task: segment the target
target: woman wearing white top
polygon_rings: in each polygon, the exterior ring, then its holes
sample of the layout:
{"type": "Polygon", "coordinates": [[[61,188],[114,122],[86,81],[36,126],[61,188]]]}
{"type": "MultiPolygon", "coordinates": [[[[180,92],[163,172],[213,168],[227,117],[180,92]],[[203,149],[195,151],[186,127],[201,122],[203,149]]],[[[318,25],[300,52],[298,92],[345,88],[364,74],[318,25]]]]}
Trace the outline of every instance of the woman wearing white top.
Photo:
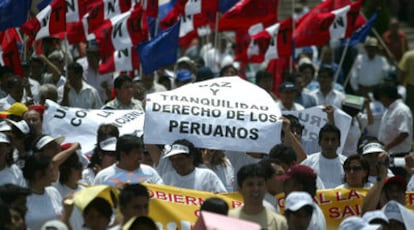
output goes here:
{"type": "Polygon", "coordinates": [[[24,187],[26,187],[26,183],[23,177],[23,175],[20,169],[17,165],[13,164],[13,149],[10,143],[9,139],[4,133],[0,133],[0,185],[6,184],[9,183],[17,185],[24,187]]]}
{"type": "Polygon", "coordinates": [[[344,161],[343,168],[345,173],[344,177],[344,181],[345,183],[338,186],[335,188],[371,188],[373,184],[368,182],[368,178],[369,166],[367,161],[359,155],[355,154],[350,156],[344,161]]]}
{"type": "Polygon", "coordinates": [[[201,151],[203,163],[204,166],[212,170],[220,179],[226,188],[228,192],[233,192],[234,188],[234,169],[229,159],[225,156],[224,151],[220,150],[202,149],[201,151]]]}

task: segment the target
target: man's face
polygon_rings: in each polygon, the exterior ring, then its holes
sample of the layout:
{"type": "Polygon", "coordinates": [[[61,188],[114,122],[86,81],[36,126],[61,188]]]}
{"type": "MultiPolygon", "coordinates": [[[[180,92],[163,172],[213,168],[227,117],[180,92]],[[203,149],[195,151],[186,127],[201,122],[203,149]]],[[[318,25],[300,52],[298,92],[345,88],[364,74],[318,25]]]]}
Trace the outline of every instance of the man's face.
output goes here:
{"type": "Polygon", "coordinates": [[[137,196],[132,199],[127,203],[125,207],[121,207],[121,210],[124,217],[124,222],[128,221],[131,217],[136,216],[147,216],[149,212],[149,198],[144,196],[137,196]]]}
{"type": "Polygon", "coordinates": [[[324,132],[319,142],[320,148],[321,146],[321,151],[324,156],[332,156],[330,157],[336,156],[336,151],[337,149],[340,145],[340,141],[338,135],[334,132],[324,132]]]}
{"type": "Polygon", "coordinates": [[[34,110],[30,110],[26,112],[25,112],[23,116],[23,119],[32,127],[33,127],[36,132],[37,133],[41,133],[42,127],[42,122],[40,113],[34,110]]]}
{"type": "Polygon", "coordinates": [[[307,229],[309,225],[312,218],[312,210],[309,206],[305,206],[294,212],[291,212],[285,216],[290,230],[298,230],[307,229]]]}
{"type": "Polygon", "coordinates": [[[266,181],[264,178],[258,177],[249,177],[243,181],[242,185],[238,187],[238,190],[241,194],[243,198],[245,204],[256,205],[262,204],[264,196],[267,190],[266,185],[266,181]]]}
{"type": "Polygon", "coordinates": [[[321,90],[328,90],[332,88],[333,76],[329,76],[329,74],[325,72],[321,72],[320,74],[319,72],[317,79],[320,85],[321,90]]]}
{"type": "Polygon", "coordinates": [[[120,89],[117,89],[117,96],[119,100],[124,101],[130,101],[134,93],[133,85],[132,82],[126,81],[121,85],[120,89]]]}
{"type": "Polygon", "coordinates": [[[143,153],[142,149],[137,148],[133,148],[127,153],[121,152],[121,156],[120,161],[128,163],[128,164],[132,166],[130,167],[137,168],[139,167],[139,163],[142,159],[143,155],[143,153]]]}
{"type": "Polygon", "coordinates": [[[297,95],[297,94],[296,90],[286,90],[282,92],[280,92],[280,99],[283,105],[289,107],[291,107],[292,106],[297,95]]]}

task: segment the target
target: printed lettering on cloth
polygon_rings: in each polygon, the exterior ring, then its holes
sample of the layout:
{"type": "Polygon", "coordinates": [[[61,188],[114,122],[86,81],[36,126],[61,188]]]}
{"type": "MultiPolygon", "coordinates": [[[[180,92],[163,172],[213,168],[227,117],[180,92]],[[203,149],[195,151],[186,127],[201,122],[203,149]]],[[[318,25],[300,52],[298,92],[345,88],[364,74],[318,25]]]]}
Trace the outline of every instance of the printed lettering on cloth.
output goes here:
{"type": "MultiPolygon", "coordinates": [[[[290,114],[294,115],[299,118],[300,122],[304,127],[302,139],[308,141],[313,141],[318,144],[318,139],[319,131],[328,121],[326,112],[323,112],[324,106],[316,106],[299,111],[283,111],[282,114],[290,114]]],[[[341,144],[337,151],[338,153],[342,152],[351,123],[352,119],[350,116],[340,109],[335,107],[334,114],[335,120],[335,124],[341,131],[341,138],[340,142],[341,144]]]]}
{"type": "Polygon", "coordinates": [[[68,107],[64,107],[48,99],[46,102],[44,117],[45,122],[43,124],[42,131],[52,136],[57,136],[64,135],[66,142],[77,142],[81,143],[82,149],[81,148],[82,153],[89,153],[95,147],[96,133],[100,124],[112,124],[118,127],[121,135],[126,134],[132,134],[140,136],[143,134],[144,116],[144,112],[136,110],[89,110],[78,108],[68,107]]]}
{"type": "Polygon", "coordinates": [[[137,51],[134,47],[129,47],[131,48],[126,48],[122,50],[115,51],[112,56],[102,58],[102,59],[99,66],[99,73],[102,74],[117,72],[126,71],[130,71],[134,70],[139,69],[139,57],[137,51]]]}
{"type": "Polygon", "coordinates": [[[239,77],[221,77],[206,81],[189,84],[170,91],[159,93],[154,93],[147,96],[144,135],[145,142],[151,144],[168,144],[182,138],[187,139],[194,143],[196,147],[238,151],[243,152],[255,152],[268,153],[274,145],[280,143],[281,124],[279,108],[269,94],[261,88],[239,77]]]}

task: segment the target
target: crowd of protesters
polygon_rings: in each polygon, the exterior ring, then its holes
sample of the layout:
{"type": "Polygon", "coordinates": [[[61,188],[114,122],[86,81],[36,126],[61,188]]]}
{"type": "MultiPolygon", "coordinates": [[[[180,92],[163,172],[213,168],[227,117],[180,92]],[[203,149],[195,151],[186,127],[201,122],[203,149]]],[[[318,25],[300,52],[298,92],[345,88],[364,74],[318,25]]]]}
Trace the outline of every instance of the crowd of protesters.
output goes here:
{"type": "MultiPolygon", "coordinates": [[[[244,206],[230,210],[218,201],[210,201],[204,206],[217,205],[212,211],[224,210],[222,214],[258,223],[264,229],[327,229],[324,213],[313,201],[317,189],[352,188],[368,189],[362,208],[363,215],[347,218],[340,224],[339,229],[362,229],[371,225],[372,229],[409,229],[414,213],[405,207],[405,191],[414,191],[414,156],[411,152],[413,139],[414,51],[408,51],[407,41],[400,42],[404,50],[392,43],[388,48],[392,55],[383,56],[380,38],[370,37],[356,49],[357,54],[350,69],[344,69],[335,59],[340,46],[309,47],[298,53],[292,72],[279,76],[282,83],[275,88],[275,75],[265,69],[267,63],[242,70],[239,63],[234,62],[233,37],[227,34],[220,36],[218,49],[212,43],[202,44],[197,41],[174,64],[147,75],[139,75],[139,71],[128,73],[120,72],[102,75],[98,71],[100,58],[96,43],[92,41],[69,50],[64,49],[61,40],[54,38],[43,38],[41,54],[30,54],[27,61],[23,62],[24,76],[17,77],[10,66],[0,66],[0,225],[6,229],[49,229],[53,227],[60,229],[135,229],[142,225],[156,230],[154,222],[148,217],[149,197],[147,189],[140,184],[121,184],[116,187],[121,191],[116,202],[97,197],[92,199],[83,207],[78,207],[69,201],[79,192],[107,182],[112,177],[121,173],[145,174],[147,183],[167,185],[216,193],[238,192],[243,196],[244,206]],[[239,75],[248,76],[250,80],[269,93],[281,111],[298,111],[319,105],[323,105],[329,121],[320,129],[317,143],[308,143],[302,140],[303,126],[297,117],[287,114],[283,119],[282,143],[274,146],[269,153],[233,152],[216,149],[199,149],[188,140],[180,139],[166,146],[146,145],[141,138],[130,134],[121,135],[115,125],[101,124],[97,131],[95,150],[86,156],[80,153],[80,143],[65,143],[63,136],[50,136],[42,131],[44,107],[47,98],[64,106],[92,109],[144,110],[146,94],[170,90],[191,83],[221,77],[239,75]],[[342,133],[335,124],[334,109],[341,109],[353,118],[342,152],[338,152],[342,133]],[[285,193],[285,213],[281,214],[274,197],[281,192],[285,193]],[[348,93],[365,98],[364,102],[357,106],[346,101],[348,93]]],[[[398,35],[405,40],[394,18],[384,36],[384,45],[398,35]]]]}

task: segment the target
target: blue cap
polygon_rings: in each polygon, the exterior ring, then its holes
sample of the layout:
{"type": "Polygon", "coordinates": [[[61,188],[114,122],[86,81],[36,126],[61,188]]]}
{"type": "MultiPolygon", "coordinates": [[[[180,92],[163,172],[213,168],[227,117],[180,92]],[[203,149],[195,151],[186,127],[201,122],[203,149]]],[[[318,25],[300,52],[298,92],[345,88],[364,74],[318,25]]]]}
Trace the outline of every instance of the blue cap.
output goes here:
{"type": "Polygon", "coordinates": [[[186,69],[180,69],[182,70],[178,70],[176,74],[176,82],[182,82],[192,79],[192,74],[190,70],[186,69]]]}
{"type": "Polygon", "coordinates": [[[297,89],[295,84],[291,82],[287,81],[283,82],[279,87],[279,91],[281,92],[288,91],[296,91],[297,89]]]}

